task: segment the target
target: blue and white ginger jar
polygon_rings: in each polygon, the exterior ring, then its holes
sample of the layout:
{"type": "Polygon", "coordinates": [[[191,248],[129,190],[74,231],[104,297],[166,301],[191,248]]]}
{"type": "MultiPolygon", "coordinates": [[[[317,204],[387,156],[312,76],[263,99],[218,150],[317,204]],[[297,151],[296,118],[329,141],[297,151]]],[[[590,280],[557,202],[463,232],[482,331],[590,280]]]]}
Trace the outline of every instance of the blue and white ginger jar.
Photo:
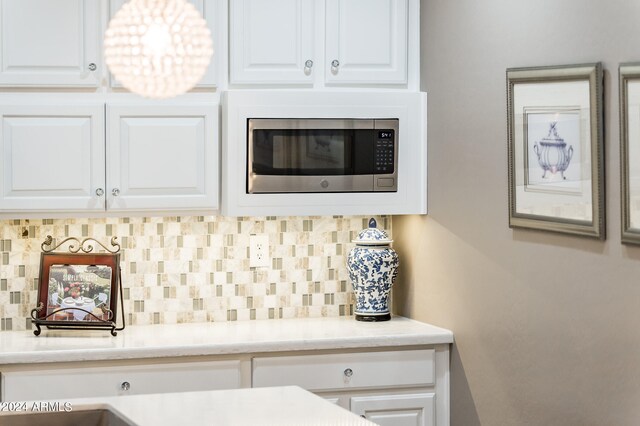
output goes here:
{"type": "Polygon", "coordinates": [[[397,253],[389,245],[393,242],[384,231],[377,229],[376,219],[370,218],[369,223],[369,228],[362,230],[352,242],[356,243],[356,247],[351,250],[347,259],[347,267],[356,298],[355,319],[362,321],[386,321],[391,319],[388,303],[391,288],[396,278],[399,261],[397,253]]]}

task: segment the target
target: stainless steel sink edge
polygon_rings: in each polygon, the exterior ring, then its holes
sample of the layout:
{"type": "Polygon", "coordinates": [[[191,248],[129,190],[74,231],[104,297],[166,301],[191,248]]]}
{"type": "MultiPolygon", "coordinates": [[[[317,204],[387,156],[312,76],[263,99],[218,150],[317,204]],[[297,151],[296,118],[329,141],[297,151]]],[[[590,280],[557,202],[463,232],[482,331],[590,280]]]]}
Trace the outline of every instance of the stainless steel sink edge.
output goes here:
{"type": "Polygon", "coordinates": [[[8,411],[0,412],[0,423],[4,426],[74,426],[81,424],[84,426],[139,426],[111,405],[104,403],[96,403],[92,404],[84,404],[74,405],[70,411],[18,411],[10,412],[8,411]]]}

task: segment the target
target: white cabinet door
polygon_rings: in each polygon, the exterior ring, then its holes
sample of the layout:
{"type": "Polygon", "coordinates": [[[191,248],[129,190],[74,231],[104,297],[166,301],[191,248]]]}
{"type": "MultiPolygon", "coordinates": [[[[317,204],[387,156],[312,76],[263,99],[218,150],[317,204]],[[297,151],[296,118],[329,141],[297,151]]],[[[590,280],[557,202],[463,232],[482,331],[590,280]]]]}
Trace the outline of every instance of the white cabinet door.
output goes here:
{"type": "MultiPolygon", "coordinates": [[[[218,86],[218,65],[221,61],[220,56],[222,51],[220,38],[215,36],[219,33],[218,26],[222,25],[221,9],[220,4],[221,0],[189,0],[205,19],[212,34],[214,49],[214,54],[205,74],[196,87],[214,87],[218,86]]],[[[110,17],[113,17],[127,0],[110,0],[110,17]]],[[[121,88],[122,84],[111,75],[110,80],[111,87],[121,88]]]]}
{"type": "Polygon", "coordinates": [[[326,54],[324,67],[325,71],[325,80],[327,84],[407,84],[407,74],[408,0],[326,0],[326,21],[325,28],[326,54]]]}
{"type": "Polygon", "coordinates": [[[314,0],[233,0],[230,4],[230,84],[312,84],[315,65],[308,67],[307,61],[315,61],[314,52],[314,0]]]}
{"type": "Polygon", "coordinates": [[[227,18],[222,15],[222,11],[220,6],[221,0],[190,0],[200,12],[206,21],[211,32],[213,42],[214,52],[210,63],[204,75],[196,87],[217,87],[219,84],[219,75],[218,71],[219,65],[222,60],[222,40],[215,35],[220,34],[218,27],[222,25],[222,21],[227,18]]]}
{"type": "Polygon", "coordinates": [[[46,400],[123,395],[137,395],[141,394],[233,389],[241,387],[240,360],[214,361],[126,366],[87,367],[18,371],[2,373],[1,391],[2,401],[46,400]]]}
{"type": "Polygon", "coordinates": [[[99,82],[102,57],[99,46],[102,35],[100,29],[100,2],[93,0],[0,0],[0,86],[33,86],[48,87],[63,86],[96,87],[99,82]]]}
{"type": "Polygon", "coordinates": [[[360,415],[377,424],[383,426],[431,426],[435,425],[435,393],[422,393],[418,394],[387,395],[373,396],[351,397],[351,411],[356,414],[360,415]]]}
{"type": "Polygon", "coordinates": [[[80,105],[24,105],[0,105],[0,211],[40,211],[105,210],[104,196],[100,192],[104,190],[105,172],[104,129],[104,104],[80,105]]]}
{"type": "Polygon", "coordinates": [[[218,205],[218,132],[218,104],[197,105],[146,105],[108,105],[107,154],[107,210],[115,211],[138,210],[171,210],[216,209],[218,205]]]}

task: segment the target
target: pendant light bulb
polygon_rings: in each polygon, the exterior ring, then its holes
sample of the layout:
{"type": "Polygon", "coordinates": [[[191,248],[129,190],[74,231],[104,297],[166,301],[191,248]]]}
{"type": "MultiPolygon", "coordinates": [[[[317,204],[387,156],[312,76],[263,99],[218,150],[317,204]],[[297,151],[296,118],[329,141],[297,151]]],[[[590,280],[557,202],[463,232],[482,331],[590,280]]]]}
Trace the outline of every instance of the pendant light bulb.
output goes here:
{"type": "Polygon", "coordinates": [[[104,44],[105,61],[111,73],[125,88],[144,97],[159,99],[174,97],[186,92],[195,86],[205,74],[213,53],[211,34],[206,22],[192,4],[185,0],[129,0],[112,18],[105,33],[104,44]]]}

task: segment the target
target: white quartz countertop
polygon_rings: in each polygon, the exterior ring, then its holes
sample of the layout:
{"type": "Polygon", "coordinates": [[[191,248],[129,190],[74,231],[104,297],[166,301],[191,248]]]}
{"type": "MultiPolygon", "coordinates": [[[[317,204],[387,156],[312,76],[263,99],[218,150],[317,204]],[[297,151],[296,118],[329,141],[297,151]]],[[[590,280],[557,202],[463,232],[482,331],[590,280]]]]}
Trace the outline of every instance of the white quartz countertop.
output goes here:
{"type": "Polygon", "coordinates": [[[325,318],[287,319],[165,325],[129,326],[114,337],[107,331],[51,330],[43,329],[41,336],[35,336],[32,331],[12,331],[0,332],[0,364],[11,364],[108,360],[189,356],[258,353],[288,351],[321,350],[352,348],[368,348],[453,343],[453,335],[451,331],[402,317],[394,317],[388,322],[360,322],[351,317],[325,318]]]}
{"type": "MultiPolygon", "coordinates": [[[[201,426],[272,426],[371,426],[375,424],[298,387],[288,386],[284,387],[158,394],[76,399],[68,400],[73,411],[91,408],[110,408],[139,426],[173,426],[178,425],[201,426]]],[[[27,403],[26,408],[28,412],[31,404],[27,403]]],[[[0,413],[6,415],[10,413],[0,413]]]]}

